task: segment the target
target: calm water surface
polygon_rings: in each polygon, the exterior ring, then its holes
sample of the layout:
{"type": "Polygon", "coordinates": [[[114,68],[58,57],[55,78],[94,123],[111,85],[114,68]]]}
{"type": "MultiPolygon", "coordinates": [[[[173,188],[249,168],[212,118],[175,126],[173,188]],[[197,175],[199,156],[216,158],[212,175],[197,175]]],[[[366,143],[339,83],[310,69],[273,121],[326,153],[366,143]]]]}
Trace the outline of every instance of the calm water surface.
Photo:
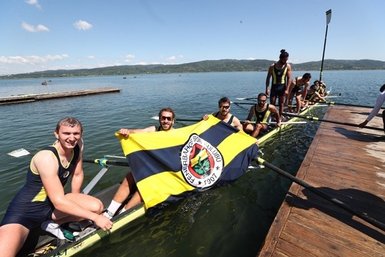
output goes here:
{"type": "MultiPolygon", "coordinates": [[[[3,165],[0,166],[0,217],[1,219],[10,200],[23,184],[30,156],[15,158],[6,155],[12,150],[24,148],[32,152],[54,142],[53,131],[57,121],[62,117],[70,115],[79,118],[85,127],[85,159],[102,158],[105,154],[122,155],[119,143],[113,133],[122,127],[143,127],[155,124],[151,119],[161,107],[169,106],[175,109],[178,118],[200,118],[203,114],[217,111],[217,100],[223,96],[228,96],[234,101],[239,97],[251,97],[264,90],[265,72],[236,72],[227,73],[165,74],[128,76],[126,80],[119,76],[70,78],[52,78],[52,82],[47,86],[41,86],[42,79],[0,80],[0,97],[13,95],[89,89],[108,86],[122,88],[121,93],[42,101],[34,103],[0,106],[0,154],[3,165]]],[[[287,180],[266,169],[250,170],[250,171],[236,182],[221,188],[210,190],[167,207],[139,219],[86,252],[82,256],[192,256],[255,256],[263,241],[274,217],[290,184],[287,180]]],[[[337,102],[373,105],[380,86],[385,83],[385,71],[325,71],[323,77],[334,95],[341,94],[341,97],[332,99],[337,102]]],[[[264,158],[293,174],[297,171],[318,128],[316,122],[295,126],[277,135],[263,146],[264,158]]],[[[120,181],[125,174],[126,169],[114,167],[105,175],[95,189],[100,189],[120,181]]],[[[98,166],[85,163],[86,183],[98,172],[98,166]]],[[[243,120],[247,115],[247,111],[232,104],[232,112],[243,120]]],[[[312,114],[321,116],[327,108],[319,108],[312,114]]],[[[312,72],[314,78],[319,76],[319,72],[312,72]]],[[[296,77],[304,72],[294,72],[296,77]]]]}

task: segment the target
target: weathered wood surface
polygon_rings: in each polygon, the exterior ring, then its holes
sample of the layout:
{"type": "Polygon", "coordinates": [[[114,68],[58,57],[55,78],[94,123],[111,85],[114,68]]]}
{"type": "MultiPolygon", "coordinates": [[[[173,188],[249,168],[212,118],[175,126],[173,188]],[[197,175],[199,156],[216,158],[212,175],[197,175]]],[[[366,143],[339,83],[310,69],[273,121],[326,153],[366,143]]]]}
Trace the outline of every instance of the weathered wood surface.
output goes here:
{"type": "MultiPolygon", "coordinates": [[[[385,134],[380,131],[365,129],[327,123],[322,123],[296,176],[325,193],[346,203],[353,209],[385,223],[385,134]]],[[[358,218],[303,188],[293,183],[269,231],[259,255],[264,257],[281,256],[333,256],[362,257],[385,256],[385,231],[378,228],[358,218]]],[[[365,119],[370,110],[365,108],[334,106],[330,108],[323,119],[333,120],[358,124],[365,119]]],[[[368,125],[383,128],[381,117],[375,117],[368,125]]]]}
{"type": "Polygon", "coordinates": [[[96,94],[115,93],[120,92],[120,89],[116,88],[108,88],[106,87],[104,88],[91,89],[63,92],[44,93],[40,94],[32,94],[18,95],[0,98],[0,105],[15,104],[32,102],[37,101],[53,99],[60,98],[64,98],[82,96],[92,95],[96,94]]]}

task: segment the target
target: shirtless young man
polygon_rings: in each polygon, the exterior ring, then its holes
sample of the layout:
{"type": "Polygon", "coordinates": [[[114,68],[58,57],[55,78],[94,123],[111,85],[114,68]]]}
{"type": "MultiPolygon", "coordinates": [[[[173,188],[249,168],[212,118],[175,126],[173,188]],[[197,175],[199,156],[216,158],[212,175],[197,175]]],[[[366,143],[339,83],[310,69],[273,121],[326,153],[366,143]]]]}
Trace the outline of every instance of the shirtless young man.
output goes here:
{"type": "Polygon", "coordinates": [[[310,73],[306,73],[301,77],[296,77],[292,82],[289,89],[288,105],[291,112],[292,108],[292,100],[295,95],[296,101],[296,113],[299,113],[300,111],[307,94],[308,89],[310,88],[310,83],[311,75],[310,73]]]}
{"type": "Polygon", "coordinates": [[[250,107],[249,113],[243,125],[244,131],[254,137],[256,137],[263,131],[267,130],[268,126],[268,119],[271,114],[273,114],[277,123],[278,128],[281,124],[279,112],[275,106],[267,103],[267,97],[265,93],[260,93],[257,98],[258,99],[258,103],[250,107]],[[255,117],[255,123],[251,122],[255,117]]]}
{"type": "Polygon", "coordinates": [[[82,136],[83,129],[81,124],[77,119],[70,117],[66,117],[58,122],[54,133],[57,140],[53,145],[38,152],[33,156],[28,169],[26,183],[12,201],[1,223],[0,232],[0,251],[3,256],[15,256],[25,242],[30,230],[40,226],[45,223],[50,226],[48,231],[53,233],[61,239],[65,238],[60,229],[58,224],[85,219],[92,220],[96,225],[104,230],[108,230],[112,228],[112,222],[104,216],[99,214],[103,211],[103,205],[101,201],[94,197],[80,193],[83,180],[82,153],[83,151],[82,136]],[[71,188],[71,193],[65,194],[64,190],[64,186],[72,175],[71,188]]]}
{"type": "MultiPolygon", "coordinates": [[[[135,181],[131,172],[129,172],[125,177],[119,187],[106,211],[104,215],[111,219],[115,215],[117,211],[132,193],[132,197],[130,199],[120,211],[119,214],[143,202],[142,198],[139,193],[137,189],[135,181]]],[[[120,134],[128,138],[130,134],[136,133],[140,133],[160,131],[167,131],[172,130],[175,122],[175,115],[174,111],[170,108],[162,108],[159,113],[159,127],[151,126],[141,129],[131,129],[123,128],[119,130],[119,134],[120,134]]]]}

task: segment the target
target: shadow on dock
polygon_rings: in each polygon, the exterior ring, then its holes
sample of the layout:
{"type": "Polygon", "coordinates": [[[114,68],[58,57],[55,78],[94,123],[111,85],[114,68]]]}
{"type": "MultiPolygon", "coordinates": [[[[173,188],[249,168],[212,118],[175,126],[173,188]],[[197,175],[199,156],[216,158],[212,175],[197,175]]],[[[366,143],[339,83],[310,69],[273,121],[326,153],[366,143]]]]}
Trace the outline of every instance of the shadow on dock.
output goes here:
{"type": "MultiPolygon", "coordinates": [[[[367,223],[358,218],[354,218],[354,215],[336,206],[332,203],[326,200],[321,198],[307,189],[303,189],[302,192],[308,199],[304,199],[299,197],[290,192],[288,194],[286,200],[289,206],[308,210],[314,208],[340,221],[353,228],[382,243],[385,243],[385,235],[378,230],[373,228],[372,226],[366,225],[367,223]]],[[[361,213],[383,224],[385,223],[384,216],[385,208],[377,208],[380,206],[385,206],[384,200],[370,193],[351,188],[337,190],[326,187],[314,188],[328,195],[332,198],[338,199],[347,205],[352,210],[357,213],[361,213]]]]}

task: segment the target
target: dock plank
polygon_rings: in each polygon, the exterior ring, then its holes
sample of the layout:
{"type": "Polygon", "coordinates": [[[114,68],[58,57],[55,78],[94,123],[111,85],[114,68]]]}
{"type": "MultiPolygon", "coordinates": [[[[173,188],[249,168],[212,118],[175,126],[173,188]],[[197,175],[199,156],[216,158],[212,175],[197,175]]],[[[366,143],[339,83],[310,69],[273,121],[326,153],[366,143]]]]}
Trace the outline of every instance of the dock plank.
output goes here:
{"type": "MultiPolygon", "coordinates": [[[[319,128],[296,176],[332,197],[340,200],[347,204],[351,209],[360,213],[364,213],[380,222],[385,223],[385,140],[384,133],[380,131],[330,123],[322,123],[319,128]]],[[[293,182],[270,229],[263,246],[258,256],[268,257],[287,256],[371,256],[380,257],[385,255],[385,231],[372,225],[298,185],[293,182]]],[[[329,108],[324,119],[358,124],[363,121],[370,110],[366,108],[333,106],[329,108]]],[[[370,122],[370,126],[382,128],[382,118],[376,117],[370,122]]]]}

